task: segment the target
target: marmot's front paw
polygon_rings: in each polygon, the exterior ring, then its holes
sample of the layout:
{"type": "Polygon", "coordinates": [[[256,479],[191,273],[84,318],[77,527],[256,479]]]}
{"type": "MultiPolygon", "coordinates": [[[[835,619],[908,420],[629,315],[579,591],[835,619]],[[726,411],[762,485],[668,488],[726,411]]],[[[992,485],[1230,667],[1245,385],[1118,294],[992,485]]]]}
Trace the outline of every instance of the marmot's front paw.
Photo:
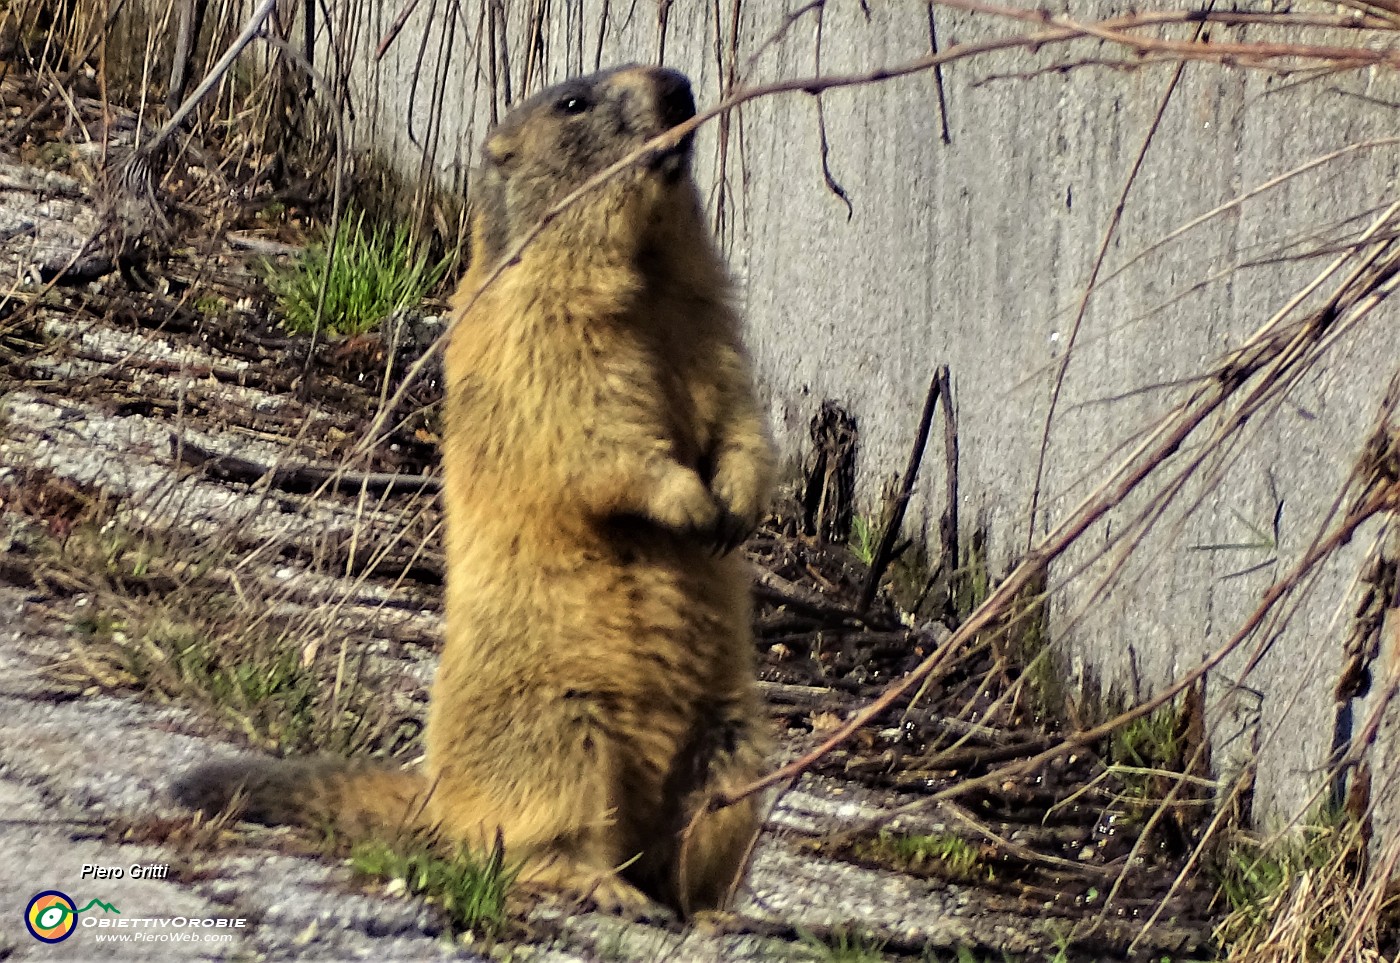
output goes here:
{"type": "Polygon", "coordinates": [[[764,509],[759,493],[761,489],[757,473],[751,466],[732,458],[721,462],[711,485],[711,492],[721,509],[719,522],[716,527],[716,541],[721,554],[726,554],[743,543],[757,528],[764,509]]]}
{"type": "Polygon", "coordinates": [[[709,490],[696,472],[678,466],[661,480],[651,500],[649,513],[653,520],[666,527],[680,532],[711,533],[720,525],[723,513],[709,490]]]}

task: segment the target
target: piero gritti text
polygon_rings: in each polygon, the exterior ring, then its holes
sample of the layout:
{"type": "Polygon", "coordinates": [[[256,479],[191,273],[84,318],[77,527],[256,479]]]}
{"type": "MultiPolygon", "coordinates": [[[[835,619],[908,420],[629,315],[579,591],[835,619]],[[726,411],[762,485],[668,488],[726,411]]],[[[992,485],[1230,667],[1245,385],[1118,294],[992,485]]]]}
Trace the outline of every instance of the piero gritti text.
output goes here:
{"type": "Polygon", "coordinates": [[[127,867],[113,866],[101,866],[94,864],[83,864],[80,879],[134,879],[160,880],[168,878],[169,864],[134,864],[127,867]]]}

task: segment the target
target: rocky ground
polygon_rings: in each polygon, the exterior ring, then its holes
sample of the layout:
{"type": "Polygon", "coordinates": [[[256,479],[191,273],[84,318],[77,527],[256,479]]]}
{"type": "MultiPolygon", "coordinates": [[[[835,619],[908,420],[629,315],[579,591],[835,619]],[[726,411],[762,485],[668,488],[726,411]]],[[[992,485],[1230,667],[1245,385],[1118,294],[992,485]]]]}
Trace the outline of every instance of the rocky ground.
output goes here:
{"type": "MultiPolygon", "coordinates": [[[[312,339],[283,332],[258,265],[302,243],[282,201],[266,196],[203,216],[186,201],[172,245],[132,265],[93,240],[105,230],[96,145],[123,146],[122,124],[81,130],[40,124],[0,167],[0,263],[11,288],[0,304],[0,798],[0,959],[352,959],[715,960],[824,959],[1073,960],[1122,958],[1134,940],[1141,959],[1209,956],[1207,901],[1193,883],[1169,892],[1190,827],[1164,818],[1140,846],[1146,811],[1098,751],[1066,751],[1052,763],[936,804],[927,797],[1052,746],[1006,638],[987,638],[951,662],[917,703],[904,700],[778,796],[734,916],[689,929],[543,905],[500,940],[454,929],[438,905],[403,893],[403,881],[359,877],[343,858],[287,831],[198,824],[171,802],[171,776],[199,760],[241,752],[357,751],[412,761],[440,633],[441,566],[434,490],[433,377],[410,390],[384,438],[359,450],[378,405],[441,324],[418,314],[369,337],[312,339]],[[267,708],[245,683],[222,703],[210,680],[236,677],[236,667],[192,669],[161,646],[163,635],[195,625],[202,640],[236,646],[263,635],[298,642],[286,674],[318,711],[267,708]],[[244,920],[240,927],[124,929],[86,925],[61,945],[41,945],[18,922],[28,899],[47,888],[119,908],[80,912],[81,924],[153,918],[244,920]],[[943,852],[909,855],[890,839],[940,839],[943,852]],[[125,878],[83,878],[84,867],[125,867],[125,878]],[[183,943],[135,939],[176,930],[200,939],[183,943]],[[133,878],[131,866],[167,866],[157,879],[133,878]],[[98,943],[104,932],[134,939],[98,943]]],[[[799,755],[944,640],[959,607],[951,596],[907,615],[884,592],[867,612],[857,605],[866,570],[844,547],[820,545],[800,507],[778,517],[746,547],[759,572],[758,634],[764,681],[786,760],[799,755]]]]}

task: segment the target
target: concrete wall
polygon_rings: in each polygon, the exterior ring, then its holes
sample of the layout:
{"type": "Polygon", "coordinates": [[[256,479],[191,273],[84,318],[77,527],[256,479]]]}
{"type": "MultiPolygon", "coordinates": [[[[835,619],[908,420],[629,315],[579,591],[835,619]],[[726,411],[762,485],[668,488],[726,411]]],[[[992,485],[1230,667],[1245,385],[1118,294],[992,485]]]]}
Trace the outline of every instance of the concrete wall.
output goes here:
{"type": "MultiPolygon", "coordinates": [[[[1002,568],[1094,486],[1118,451],[1184,396],[1191,380],[1265,321],[1324,262],[1315,253],[1367,226],[1367,215],[1395,195],[1395,146],[1353,151],[1154,249],[1151,245],[1194,217],[1311,158],[1394,132],[1397,76],[1380,68],[1312,78],[1189,64],[1172,94],[1107,253],[1100,289],[1086,312],[1051,431],[1038,518],[1028,516],[1050,393],[1081,295],[1119,196],[1173,75],[1173,64],[1023,74],[1058,60],[1133,58],[1103,44],[1082,44],[1033,56],[1020,50],[949,65],[943,73],[950,141],[943,143],[933,74],[824,94],[831,172],[849,195],[853,213],[823,183],[816,100],[798,93],[754,101],[733,116],[722,178],[717,123],[701,132],[697,169],[715,205],[722,182],[728,216],[725,232],[775,428],[789,454],[804,446],[807,422],[823,398],[838,398],[860,419],[862,496],[869,507],[904,462],[931,371],[950,365],[960,426],[963,525],[987,528],[995,568],[1002,568]]],[[[1192,484],[1126,562],[1111,592],[1096,592],[1102,561],[1055,595],[1052,629],[1069,665],[1123,694],[1143,694],[1185,670],[1226,638],[1315,535],[1342,487],[1400,355],[1400,324],[1388,306],[1343,340],[1192,484]]],[[[382,62],[371,55],[399,5],[334,0],[332,28],[348,73],[356,150],[374,149],[410,176],[425,169],[451,188],[462,187],[492,113],[514,96],[595,66],[659,57],[692,74],[702,105],[715,102],[733,65],[741,86],[817,73],[816,15],[787,19],[787,3],[671,3],[664,20],[656,2],[421,3],[382,62]]],[[[1239,659],[1211,678],[1216,700],[1237,681],[1253,692],[1226,702],[1222,756],[1260,742],[1260,797],[1270,811],[1292,812],[1319,783],[1335,711],[1331,696],[1365,537],[1326,566],[1255,672],[1238,680],[1239,659]],[[1262,727],[1241,739],[1224,735],[1255,717],[1262,727]]],[[[831,0],[820,35],[821,73],[862,72],[929,53],[929,11],[923,2],[831,0]]],[[[1015,25],[935,7],[940,46],[1009,32],[1015,25]]],[[[942,450],[935,431],[914,510],[935,517],[942,504],[942,450]]],[[[1127,521],[1122,513],[1088,535],[1076,561],[1105,546],[1127,521]]],[[[1079,20],[1115,12],[1107,2],[1074,3],[1079,20]]],[[[323,29],[317,65],[327,70],[334,47],[323,29]]],[[[1265,37],[1217,27],[1215,40],[1265,37]]],[[[1066,581],[1077,566],[1063,562],[1051,574],[1066,581]]],[[[1329,41],[1359,42],[1338,30],[1329,41]]]]}

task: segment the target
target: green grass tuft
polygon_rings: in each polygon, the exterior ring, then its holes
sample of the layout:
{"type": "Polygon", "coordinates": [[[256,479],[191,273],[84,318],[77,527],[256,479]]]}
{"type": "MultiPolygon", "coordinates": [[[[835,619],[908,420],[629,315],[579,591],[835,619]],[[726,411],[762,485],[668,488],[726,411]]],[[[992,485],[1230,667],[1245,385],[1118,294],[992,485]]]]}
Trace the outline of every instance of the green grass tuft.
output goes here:
{"type": "Polygon", "coordinates": [[[851,522],[851,529],[848,545],[851,552],[859,562],[868,567],[872,565],[881,534],[876,525],[863,515],[853,515],[851,522]]]}
{"type": "Polygon", "coordinates": [[[62,542],[47,538],[37,549],[47,568],[83,590],[89,603],[71,617],[68,651],[48,670],[53,679],[73,691],[138,691],[163,701],[178,700],[200,705],[256,746],[293,753],[312,750],[344,752],[394,746],[400,734],[391,730],[392,715],[381,696],[361,678],[360,663],[341,666],[331,647],[314,644],[303,622],[273,617],[271,599],[260,598],[251,584],[235,587],[224,565],[230,560],[216,548],[185,542],[182,534],[141,533],[104,516],[77,524],[62,542]]]}
{"type": "Polygon", "coordinates": [[[945,878],[964,881],[973,881],[990,877],[991,869],[984,864],[977,846],[958,836],[950,834],[930,834],[908,835],[886,830],[875,837],[858,844],[857,851],[864,858],[903,869],[933,872],[945,878]]]}
{"type": "Polygon", "coordinates": [[[1207,863],[1206,871],[1216,885],[1216,908],[1227,912],[1215,931],[1216,943],[1229,963],[1319,963],[1326,960],[1390,960],[1396,932],[1400,932],[1400,890],[1390,874],[1373,871],[1370,826],[1339,807],[1319,803],[1302,824],[1268,838],[1241,831],[1233,832],[1207,863]]]}
{"type": "Polygon", "coordinates": [[[1246,958],[1255,953],[1237,955],[1238,948],[1254,946],[1259,959],[1276,959],[1283,948],[1291,958],[1303,961],[1326,959],[1353,921],[1359,888],[1359,869],[1365,862],[1365,841],[1361,826],[1337,809],[1322,806],[1302,825],[1267,842],[1252,834],[1237,833],[1209,868],[1217,883],[1217,898],[1229,912],[1215,933],[1221,945],[1231,950],[1231,959],[1246,958]]]}
{"type": "Polygon", "coordinates": [[[266,280],[283,313],[283,326],[296,333],[323,331],[343,335],[366,334],[394,311],[415,305],[443,278],[451,258],[430,264],[411,242],[408,227],[401,225],[393,229],[367,226],[364,213],[351,211],[343,219],[332,250],[330,232],[323,243],[311,246],[287,271],[268,266],[266,280]],[[325,285],[324,305],[318,321],[317,308],[325,285]]]}
{"type": "Polygon", "coordinates": [[[1143,769],[1171,769],[1181,755],[1181,742],[1179,714],[1170,704],[1146,716],[1138,718],[1112,733],[1109,753],[1112,764],[1143,769]]]}
{"type": "Polygon", "coordinates": [[[518,870],[506,864],[500,840],[486,857],[461,847],[450,857],[440,854],[423,841],[396,846],[377,839],[355,844],[350,855],[351,866],[360,875],[393,883],[400,880],[404,893],[420,896],[445,910],[455,931],[493,937],[502,931],[507,921],[507,900],[518,870]]]}
{"type": "Polygon", "coordinates": [[[881,963],[885,960],[884,949],[887,941],[876,937],[855,926],[840,926],[832,928],[825,939],[799,928],[798,934],[804,949],[811,954],[810,958],[821,963],[881,963]]]}
{"type": "MultiPolygon", "coordinates": [[[[139,689],[164,697],[186,699],[205,705],[256,745],[298,751],[319,747],[326,734],[320,679],[303,663],[295,643],[282,632],[253,626],[233,645],[209,622],[185,616],[176,609],[115,608],[73,620],[74,641],[70,653],[71,667],[105,690],[139,689]]],[[[231,621],[235,618],[232,599],[207,598],[211,609],[225,608],[231,621]]]]}

